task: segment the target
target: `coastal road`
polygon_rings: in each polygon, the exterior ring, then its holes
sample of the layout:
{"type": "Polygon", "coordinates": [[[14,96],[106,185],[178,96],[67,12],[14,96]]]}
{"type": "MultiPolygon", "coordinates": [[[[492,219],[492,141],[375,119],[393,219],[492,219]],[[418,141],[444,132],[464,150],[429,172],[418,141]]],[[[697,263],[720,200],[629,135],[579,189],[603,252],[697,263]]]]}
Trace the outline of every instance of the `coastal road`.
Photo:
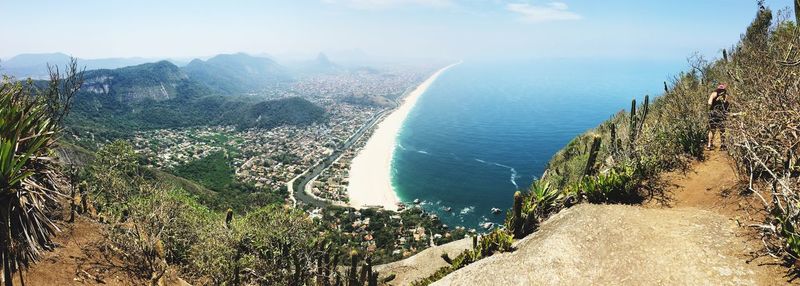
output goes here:
{"type": "Polygon", "coordinates": [[[288,183],[289,193],[294,195],[294,200],[317,207],[323,207],[333,204],[330,202],[310,195],[305,192],[306,185],[310,183],[312,179],[316,177],[327,168],[341,156],[344,150],[348,149],[356,142],[369,130],[376,124],[388,113],[396,109],[398,105],[397,101],[394,101],[394,107],[382,111],[375,115],[365,124],[360,127],[349,139],[345,141],[341,148],[337,148],[332,154],[328,156],[319,163],[304,173],[288,183]]]}

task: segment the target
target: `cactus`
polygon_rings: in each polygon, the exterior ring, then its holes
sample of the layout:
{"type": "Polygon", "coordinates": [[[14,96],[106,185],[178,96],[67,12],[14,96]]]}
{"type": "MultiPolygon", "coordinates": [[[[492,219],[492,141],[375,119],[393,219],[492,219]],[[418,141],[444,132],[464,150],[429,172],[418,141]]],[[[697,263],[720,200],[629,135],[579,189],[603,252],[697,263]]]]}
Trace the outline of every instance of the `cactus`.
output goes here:
{"type": "Polygon", "coordinates": [[[611,124],[610,127],[610,153],[615,154],[617,151],[618,145],[616,144],[617,142],[616,126],[615,124],[611,124]]]}
{"type": "Polygon", "coordinates": [[[584,169],[583,176],[585,176],[589,175],[594,172],[594,167],[597,157],[599,149],[601,142],[601,138],[598,136],[594,136],[589,153],[589,156],[586,165],[584,169]]]}
{"type": "Polygon", "coordinates": [[[383,283],[387,283],[394,280],[396,278],[396,274],[392,273],[394,274],[391,274],[387,276],[383,279],[382,280],[383,283]]]}
{"type": "Polygon", "coordinates": [[[728,62],[728,58],[727,51],[726,49],[723,49],[722,52],[724,62],[728,62]]]}
{"type": "Polygon", "coordinates": [[[355,249],[350,252],[350,266],[348,278],[348,286],[357,286],[358,284],[358,273],[357,269],[358,259],[358,253],[355,249]]]}
{"type": "Polygon", "coordinates": [[[795,23],[796,25],[800,25],[800,0],[794,0],[794,12],[796,19],[795,18],[795,23]]]}
{"type": "Polygon", "coordinates": [[[473,250],[477,248],[478,239],[477,235],[473,235],[472,238],[472,248],[473,250]]]}
{"type": "Polygon", "coordinates": [[[378,282],[379,272],[376,271],[371,273],[370,277],[369,275],[368,286],[377,286],[378,284],[378,282]]]}
{"type": "MultiPolygon", "coordinates": [[[[337,271],[338,264],[339,260],[339,256],[335,253],[333,253],[332,259],[330,262],[329,268],[326,271],[326,272],[335,276],[335,285],[341,285],[340,275],[337,271]]],[[[331,252],[333,252],[332,249],[331,252]]],[[[327,277],[326,280],[327,282],[327,277]]]]}
{"type": "Polygon", "coordinates": [[[636,125],[636,101],[637,100],[633,99],[631,105],[629,117],[629,127],[628,150],[632,150],[636,134],[635,135],[636,125]]]}
{"type": "Polygon", "coordinates": [[[637,115],[636,106],[636,100],[634,99],[632,100],[631,107],[629,123],[628,154],[631,155],[635,152],[635,141],[639,136],[644,125],[644,122],[649,111],[649,96],[646,95],[644,101],[641,111],[637,115]]]}
{"type": "Polygon", "coordinates": [[[646,117],[648,115],[649,111],[649,95],[646,95],[644,99],[644,104],[643,102],[642,110],[640,113],[639,124],[637,132],[637,137],[640,135],[643,128],[646,117]]]}
{"type": "Polygon", "coordinates": [[[452,260],[447,253],[442,253],[441,256],[442,259],[448,264],[452,265],[453,261],[452,260]]]}
{"type": "Polygon", "coordinates": [[[522,215],[522,209],[523,205],[524,197],[520,191],[516,191],[514,195],[514,202],[512,210],[512,221],[511,225],[513,234],[516,238],[520,238],[524,235],[522,229],[523,220],[522,215]]]}
{"type": "Polygon", "coordinates": [[[229,208],[228,207],[226,214],[225,222],[225,226],[226,228],[230,228],[230,225],[232,221],[233,217],[233,210],[229,208]]]}
{"type": "Polygon", "coordinates": [[[366,264],[360,268],[359,275],[357,281],[355,285],[362,286],[367,279],[371,272],[371,270],[368,265],[369,264],[366,264]]]}
{"type": "Polygon", "coordinates": [[[364,273],[362,276],[361,283],[360,281],[359,285],[363,285],[364,282],[368,282],[372,280],[372,277],[374,274],[372,270],[372,262],[370,257],[367,257],[365,263],[364,267],[362,267],[362,272],[364,273]]]}
{"type": "Polygon", "coordinates": [[[664,90],[665,94],[669,92],[668,86],[666,81],[663,82],[664,86],[664,90]]]}

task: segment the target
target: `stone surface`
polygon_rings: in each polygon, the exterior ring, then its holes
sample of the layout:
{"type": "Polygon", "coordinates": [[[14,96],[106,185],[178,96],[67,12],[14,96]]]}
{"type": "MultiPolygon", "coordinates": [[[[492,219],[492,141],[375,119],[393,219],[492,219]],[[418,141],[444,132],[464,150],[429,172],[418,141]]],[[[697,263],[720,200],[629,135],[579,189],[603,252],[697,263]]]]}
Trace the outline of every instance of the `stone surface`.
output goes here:
{"type": "Polygon", "coordinates": [[[386,284],[390,285],[408,285],[415,281],[429,276],[436,272],[438,269],[448,265],[441,257],[441,253],[447,253],[452,259],[463,251],[472,247],[472,240],[469,236],[468,238],[462,239],[438,246],[426,249],[406,259],[382,265],[376,266],[375,270],[380,271],[381,277],[385,277],[391,274],[395,274],[396,278],[386,284]]]}
{"type": "Polygon", "coordinates": [[[496,255],[476,262],[445,277],[433,285],[663,285],[745,285],[772,284],[776,279],[764,276],[754,263],[748,265],[743,257],[746,245],[743,238],[737,236],[737,227],[734,222],[719,214],[694,208],[650,209],[635,206],[582,204],[563,211],[545,222],[537,232],[515,243],[516,251],[496,255]]]}

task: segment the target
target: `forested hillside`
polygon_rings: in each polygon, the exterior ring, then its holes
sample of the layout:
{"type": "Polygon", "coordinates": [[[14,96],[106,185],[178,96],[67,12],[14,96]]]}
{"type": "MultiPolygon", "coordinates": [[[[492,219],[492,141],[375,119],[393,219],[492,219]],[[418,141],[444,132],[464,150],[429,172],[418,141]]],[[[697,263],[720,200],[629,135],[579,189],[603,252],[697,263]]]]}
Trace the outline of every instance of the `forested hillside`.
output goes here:
{"type": "Polygon", "coordinates": [[[271,59],[262,57],[251,56],[243,53],[235,54],[220,54],[205,61],[197,59],[193,60],[182,69],[193,79],[202,83],[211,89],[226,94],[244,94],[253,92],[268,88],[291,80],[291,76],[287,68],[280,65],[271,59]]]}
{"type": "MultiPolygon", "coordinates": [[[[213,89],[214,84],[202,81],[209,79],[201,77],[198,79],[190,76],[171,62],[159,62],[111,70],[93,70],[85,72],[85,84],[76,95],[72,111],[66,121],[67,128],[74,134],[81,137],[89,136],[101,140],[124,137],[135,131],[164,128],[174,128],[215,125],[235,125],[241,128],[259,127],[268,129],[281,125],[302,125],[324,121],[325,113],[322,108],[304,99],[298,98],[289,98],[274,100],[264,100],[257,97],[239,96],[213,89]]],[[[250,80],[255,81],[255,75],[249,75],[250,80]]],[[[265,78],[262,82],[268,82],[270,78],[265,78]]]]}

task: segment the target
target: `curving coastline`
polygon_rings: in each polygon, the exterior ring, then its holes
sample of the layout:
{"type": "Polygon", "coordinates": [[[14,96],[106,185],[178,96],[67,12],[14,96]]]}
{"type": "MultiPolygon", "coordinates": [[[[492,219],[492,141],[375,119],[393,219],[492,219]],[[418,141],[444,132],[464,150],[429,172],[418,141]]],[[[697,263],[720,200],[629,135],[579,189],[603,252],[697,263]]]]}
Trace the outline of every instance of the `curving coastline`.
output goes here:
{"type": "Polygon", "coordinates": [[[374,132],[365,145],[359,152],[353,160],[350,167],[348,190],[349,204],[355,208],[380,206],[388,210],[397,210],[400,200],[396,193],[392,184],[392,161],[396,145],[396,140],[406,118],[415,105],[419,98],[443,72],[452,67],[462,62],[458,62],[447,66],[437,71],[406,96],[400,106],[388,115],[379,123],[374,132]]]}

